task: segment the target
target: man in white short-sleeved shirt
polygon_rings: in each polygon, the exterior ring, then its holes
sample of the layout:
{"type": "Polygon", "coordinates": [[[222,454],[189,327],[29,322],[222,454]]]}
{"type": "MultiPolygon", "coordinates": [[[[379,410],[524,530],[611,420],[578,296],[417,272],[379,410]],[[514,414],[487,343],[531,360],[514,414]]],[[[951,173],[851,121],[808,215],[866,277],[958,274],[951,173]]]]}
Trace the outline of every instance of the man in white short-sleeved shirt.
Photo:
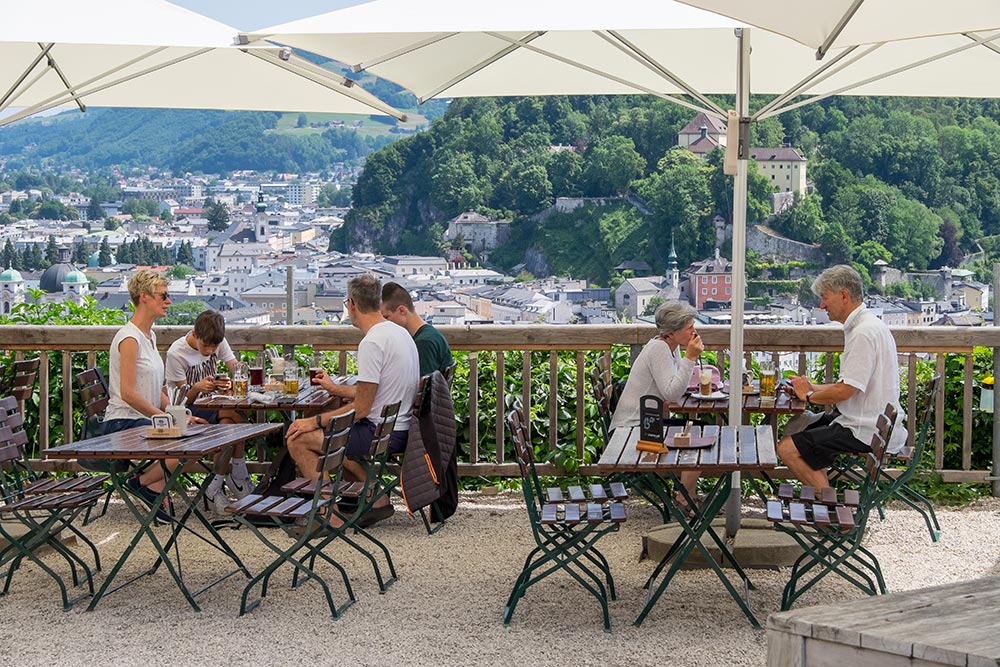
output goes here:
{"type": "Polygon", "coordinates": [[[812,290],[821,300],[820,307],[827,311],[831,319],[844,324],[845,348],[840,360],[840,380],[832,384],[812,384],[806,376],[791,377],[796,396],[814,405],[835,405],[837,409],[823,415],[804,430],[784,437],[778,444],[777,451],[782,460],[803,483],[821,489],[830,486],[826,470],[839,455],[869,453],[877,419],[888,404],[892,404],[898,414],[888,447],[888,451],[898,451],[906,441],[905,416],[900,405],[899,366],[895,342],[887,326],[863,305],[863,285],[860,275],[850,266],[838,265],[823,272],[813,283],[812,290]]]}
{"type": "MultiPolygon", "coordinates": [[[[365,479],[367,472],[364,462],[358,459],[368,454],[377,423],[386,404],[399,403],[398,416],[389,443],[390,452],[399,452],[405,448],[410,422],[410,410],[414,401],[419,381],[419,356],[414,341],[406,329],[384,319],[381,313],[381,286],[375,278],[366,275],[351,279],[348,284],[346,306],[351,320],[365,335],[358,347],[358,376],[355,385],[337,385],[322,370],[316,378],[317,383],[329,392],[352,401],[341,408],[312,417],[307,417],[293,421],[286,433],[288,449],[302,474],[314,480],[318,479],[317,467],[318,457],[322,452],[323,433],[335,416],[353,409],[355,414],[344,465],[344,476],[360,481],[365,479]]],[[[384,494],[358,523],[365,527],[394,513],[388,497],[384,494]]],[[[330,522],[336,526],[336,516],[330,522]]]]}

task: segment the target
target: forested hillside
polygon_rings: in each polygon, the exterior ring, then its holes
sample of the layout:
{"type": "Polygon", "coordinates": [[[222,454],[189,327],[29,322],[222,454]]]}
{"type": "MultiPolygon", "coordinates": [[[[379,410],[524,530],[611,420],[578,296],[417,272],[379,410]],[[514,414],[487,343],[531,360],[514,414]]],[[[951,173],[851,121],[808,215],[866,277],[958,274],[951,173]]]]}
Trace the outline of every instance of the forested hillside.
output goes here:
{"type": "Polygon", "coordinates": [[[42,166],[99,169],[115,165],[144,167],[150,165],[173,170],[177,173],[192,172],[217,173],[241,169],[289,172],[328,170],[335,162],[358,163],[371,152],[394,141],[394,136],[363,136],[349,127],[332,127],[320,133],[295,136],[275,131],[280,114],[264,112],[232,112],[187,110],[91,109],[86,113],[68,112],[57,117],[18,122],[0,129],[0,156],[8,156],[7,169],[42,166]]]}
{"type": "MultiPolygon", "coordinates": [[[[447,220],[470,209],[515,221],[511,242],[491,257],[505,268],[528,261],[554,272],[604,282],[611,267],[626,259],[642,259],[662,271],[672,231],[681,264],[707,256],[714,245],[713,217],[718,214],[731,221],[731,179],[721,175],[721,154],[711,154],[705,163],[675,146],[677,132],[694,113],[662,100],[625,96],[456,100],[428,132],[397,142],[370,156],[354,193],[354,209],[337,244],[341,247],[396,252],[430,252],[438,249],[447,220]],[[596,207],[538,221],[529,219],[561,196],[608,197],[627,193],[638,196],[648,216],[630,206],[596,207]],[[578,151],[551,151],[553,145],[575,146],[578,151]]],[[[864,267],[881,258],[898,267],[924,269],[957,264],[981,237],[1000,234],[1000,108],[995,100],[837,98],[798,109],[758,124],[753,131],[753,146],[777,146],[788,142],[809,158],[808,175],[817,188],[770,224],[792,238],[819,244],[831,262],[852,261],[864,267]]],[[[767,218],[769,185],[762,177],[751,178],[748,219],[755,223],[767,218]]]]}

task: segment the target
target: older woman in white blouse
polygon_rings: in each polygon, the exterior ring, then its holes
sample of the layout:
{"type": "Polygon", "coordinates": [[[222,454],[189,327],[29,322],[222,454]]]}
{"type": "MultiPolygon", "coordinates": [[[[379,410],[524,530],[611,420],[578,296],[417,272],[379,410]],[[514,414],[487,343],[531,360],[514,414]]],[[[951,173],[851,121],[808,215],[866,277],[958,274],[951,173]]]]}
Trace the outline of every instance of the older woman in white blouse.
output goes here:
{"type": "MultiPolygon", "coordinates": [[[[704,345],[695,327],[696,310],[684,301],[672,301],[660,305],[655,312],[655,323],[659,334],[645,345],[633,364],[626,385],[617,405],[611,424],[611,428],[624,427],[634,427],[639,425],[639,406],[642,396],[656,395],[665,402],[679,402],[688,387],[693,374],[695,361],[704,350],[704,345]]],[[[688,471],[681,474],[681,482],[694,499],[700,471],[688,471]]],[[[683,507],[687,506],[682,495],[677,494],[677,502],[683,507]]]]}

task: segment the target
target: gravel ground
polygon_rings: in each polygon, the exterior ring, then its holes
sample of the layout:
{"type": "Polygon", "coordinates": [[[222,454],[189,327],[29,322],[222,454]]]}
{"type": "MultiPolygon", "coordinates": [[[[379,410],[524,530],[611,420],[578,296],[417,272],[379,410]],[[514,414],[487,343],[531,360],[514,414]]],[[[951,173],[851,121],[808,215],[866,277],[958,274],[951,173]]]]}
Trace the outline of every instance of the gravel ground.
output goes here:
{"type": "MultiPolygon", "coordinates": [[[[564,575],[554,576],[533,587],[519,604],[510,628],[501,625],[502,608],[523,559],[532,545],[519,495],[484,496],[464,495],[457,514],[440,533],[427,537],[420,522],[400,512],[374,529],[392,551],[400,578],[385,595],[379,595],[370,565],[339,544],[331,551],[348,569],[358,600],[338,622],[331,619],[321,590],[314,584],[291,591],[288,576],[276,576],[267,599],[249,615],[238,617],[243,578],[233,577],[198,598],[204,611],[195,614],[163,571],[106,598],[94,612],[84,612],[84,604],[62,613],[55,585],[34,565],[25,565],[16,575],[9,594],[1,600],[0,651],[14,665],[242,665],[331,664],[345,658],[352,665],[561,665],[765,665],[767,652],[765,633],[753,629],[710,571],[682,571],[640,629],[631,626],[645,599],[640,588],[654,564],[638,560],[642,535],[657,526],[657,513],[638,502],[629,506],[629,519],[620,533],[606,536],[600,544],[615,576],[620,598],[611,605],[613,633],[603,633],[598,603],[564,575]]],[[[910,510],[890,509],[885,523],[874,522],[868,544],[880,558],[890,590],[898,591],[1000,574],[1000,500],[989,498],[966,508],[938,512],[944,532],[939,544],[931,543],[920,516],[910,510]]],[[[134,533],[135,522],[121,504],[113,504],[108,515],[87,527],[109,568],[134,533]]],[[[196,585],[209,581],[225,559],[189,538],[182,543],[185,576],[196,585]]],[[[761,620],[776,609],[788,571],[752,571],[754,608],[761,620]]],[[[255,573],[269,561],[267,553],[247,530],[225,532],[234,549],[255,573]]],[[[800,606],[858,598],[860,592],[829,578],[801,599],[800,606]]],[[[144,541],[122,574],[137,573],[151,562],[153,550],[144,541]]],[[[344,599],[341,582],[330,579],[335,598],[344,599]]],[[[49,559],[61,571],[64,563],[49,559]]]]}

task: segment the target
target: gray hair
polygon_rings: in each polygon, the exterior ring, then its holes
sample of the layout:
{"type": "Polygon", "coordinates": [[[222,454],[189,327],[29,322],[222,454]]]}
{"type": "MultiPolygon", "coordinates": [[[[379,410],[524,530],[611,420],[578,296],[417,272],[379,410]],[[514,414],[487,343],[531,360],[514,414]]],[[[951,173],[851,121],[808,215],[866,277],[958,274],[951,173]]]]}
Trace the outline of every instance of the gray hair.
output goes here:
{"type": "Polygon", "coordinates": [[[811,290],[818,298],[824,292],[838,292],[845,289],[854,303],[860,302],[864,299],[862,277],[853,267],[846,265],[837,265],[823,271],[812,283],[811,290]]]}
{"type": "Polygon", "coordinates": [[[381,304],[381,286],[378,280],[367,274],[350,279],[347,285],[347,295],[354,303],[356,308],[362,313],[379,312],[381,304]]]}
{"type": "Polygon", "coordinates": [[[655,323],[660,336],[665,336],[685,328],[698,314],[696,309],[686,302],[682,301],[672,301],[661,304],[655,311],[655,323]]]}

